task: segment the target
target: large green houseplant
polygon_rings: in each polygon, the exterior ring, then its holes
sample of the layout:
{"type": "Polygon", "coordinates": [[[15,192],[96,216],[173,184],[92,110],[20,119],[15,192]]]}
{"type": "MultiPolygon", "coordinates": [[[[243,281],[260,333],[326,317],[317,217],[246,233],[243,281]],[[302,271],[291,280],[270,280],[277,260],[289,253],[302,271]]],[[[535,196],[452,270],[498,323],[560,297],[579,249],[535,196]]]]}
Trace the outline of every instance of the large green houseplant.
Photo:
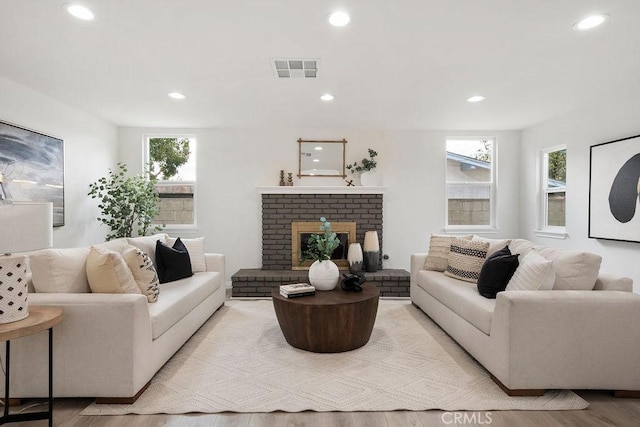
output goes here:
{"type": "Polygon", "coordinates": [[[99,222],[108,226],[111,231],[106,237],[107,240],[123,237],[132,237],[135,229],[136,234],[141,236],[161,229],[161,226],[152,226],[151,223],[160,211],[159,204],[159,196],[154,187],[155,182],[154,178],[148,179],[141,175],[127,176],[127,166],[123,163],[117,163],[118,170],[109,170],[108,175],[89,185],[90,189],[88,194],[93,199],[98,199],[101,215],[97,218],[99,222]]]}

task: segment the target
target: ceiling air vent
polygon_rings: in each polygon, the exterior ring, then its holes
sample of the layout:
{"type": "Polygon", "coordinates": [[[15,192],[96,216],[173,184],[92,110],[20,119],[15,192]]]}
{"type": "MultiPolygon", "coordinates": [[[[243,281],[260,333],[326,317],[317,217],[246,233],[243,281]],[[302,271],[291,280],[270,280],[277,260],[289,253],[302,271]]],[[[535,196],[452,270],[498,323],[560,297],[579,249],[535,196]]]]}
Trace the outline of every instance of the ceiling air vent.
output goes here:
{"type": "Polygon", "coordinates": [[[281,79],[296,78],[318,78],[318,73],[319,59],[272,59],[272,64],[276,77],[281,79]]]}

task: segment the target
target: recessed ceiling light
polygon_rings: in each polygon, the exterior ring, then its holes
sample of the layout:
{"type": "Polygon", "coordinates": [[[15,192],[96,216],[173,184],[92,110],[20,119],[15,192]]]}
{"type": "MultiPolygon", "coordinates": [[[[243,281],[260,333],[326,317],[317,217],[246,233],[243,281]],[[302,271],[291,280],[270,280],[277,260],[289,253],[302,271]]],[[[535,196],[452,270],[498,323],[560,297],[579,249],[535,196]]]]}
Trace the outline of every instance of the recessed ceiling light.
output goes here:
{"type": "Polygon", "coordinates": [[[480,102],[486,99],[485,98],[485,97],[481,95],[476,95],[469,97],[466,101],[470,103],[473,103],[480,102]]]}
{"type": "Polygon", "coordinates": [[[595,14],[584,17],[573,25],[573,30],[586,30],[591,29],[600,25],[608,19],[609,15],[605,14],[595,14]]]}
{"type": "Polygon", "coordinates": [[[186,99],[186,96],[183,94],[179,92],[169,92],[167,95],[171,98],[173,99],[180,100],[186,99]]]}
{"type": "Polygon", "coordinates": [[[326,93],[328,94],[323,94],[320,98],[321,100],[326,101],[332,101],[334,98],[334,96],[330,94],[326,93]]]}
{"type": "Polygon", "coordinates": [[[63,6],[70,14],[79,19],[86,20],[94,20],[94,15],[92,11],[86,7],[81,5],[75,4],[64,4],[63,6]]]}
{"type": "Polygon", "coordinates": [[[345,12],[341,11],[337,11],[332,13],[329,17],[329,23],[334,26],[339,27],[341,27],[347,25],[350,21],[350,16],[345,12]]]}
{"type": "Polygon", "coordinates": [[[323,149],[323,147],[321,146],[317,146],[313,148],[318,151],[324,150],[323,149]]]}

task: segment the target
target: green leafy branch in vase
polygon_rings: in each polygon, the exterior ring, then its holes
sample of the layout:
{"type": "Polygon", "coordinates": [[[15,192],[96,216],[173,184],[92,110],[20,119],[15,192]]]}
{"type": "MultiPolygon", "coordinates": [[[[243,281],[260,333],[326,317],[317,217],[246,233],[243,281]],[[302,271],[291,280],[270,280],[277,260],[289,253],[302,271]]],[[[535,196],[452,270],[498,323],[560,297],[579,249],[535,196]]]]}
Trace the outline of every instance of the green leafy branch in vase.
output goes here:
{"type": "Polygon", "coordinates": [[[368,148],[369,159],[365,158],[362,159],[360,165],[357,161],[352,164],[347,165],[346,168],[352,173],[365,171],[369,171],[376,168],[377,164],[375,158],[378,154],[374,149],[368,148]]]}
{"type": "Polygon", "coordinates": [[[320,230],[324,233],[320,234],[312,234],[307,241],[307,249],[303,254],[303,261],[311,259],[318,261],[330,260],[335,249],[340,245],[340,241],[336,234],[331,231],[331,223],[327,221],[325,217],[321,217],[320,220],[321,221],[320,230]]]}

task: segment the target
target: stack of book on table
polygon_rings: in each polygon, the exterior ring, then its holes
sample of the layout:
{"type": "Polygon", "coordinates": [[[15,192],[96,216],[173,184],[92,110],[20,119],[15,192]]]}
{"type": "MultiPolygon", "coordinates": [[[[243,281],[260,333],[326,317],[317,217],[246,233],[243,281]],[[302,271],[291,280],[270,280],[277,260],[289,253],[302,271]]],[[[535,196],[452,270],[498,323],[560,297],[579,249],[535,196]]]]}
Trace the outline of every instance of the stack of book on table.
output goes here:
{"type": "Polygon", "coordinates": [[[315,287],[309,284],[305,283],[298,283],[296,284],[289,284],[280,286],[280,294],[287,298],[301,297],[306,296],[315,295],[315,287]]]}

